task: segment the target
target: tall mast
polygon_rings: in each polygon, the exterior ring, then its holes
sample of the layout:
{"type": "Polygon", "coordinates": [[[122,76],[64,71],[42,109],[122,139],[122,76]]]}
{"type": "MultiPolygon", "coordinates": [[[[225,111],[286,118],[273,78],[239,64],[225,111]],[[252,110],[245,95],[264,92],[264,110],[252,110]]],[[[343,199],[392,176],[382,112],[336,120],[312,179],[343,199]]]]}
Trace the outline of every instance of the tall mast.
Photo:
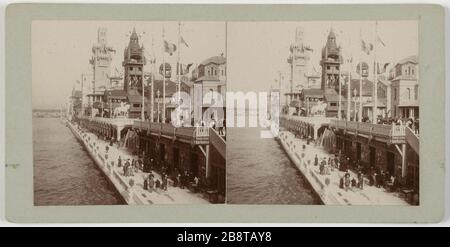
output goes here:
{"type": "Polygon", "coordinates": [[[177,105],[180,101],[180,94],[181,82],[180,78],[181,72],[182,67],[180,63],[180,53],[181,45],[180,47],[181,31],[181,22],[178,22],[178,39],[177,46],[178,44],[177,61],[177,67],[178,65],[177,72],[177,90],[178,94],[177,99],[177,105]]]}
{"type": "MultiPolygon", "coordinates": [[[[165,123],[165,108],[166,110],[165,104],[165,100],[166,94],[165,96],[166,91],[165,78],[166,74],[165,59],[165,47],[164,48],[162,61],[163,63],[163,97],[162,97],[163,99],[162,104],[163,102],[162,117],[162,122],[165,123]]],[[[165,35],[164,25],[163,23],[162,32],[162,38],[165,46],[165,35]]]]}
{"type": "Polygon", "coordinates": [[[347,112],[346,117],[347,121],[350,121],[350,109],[351,100],[350,102],[351,94],[351,84],[352,78],[353,60],[353,54],[351,44],[351,40],[349,37],[349,50],[351,51],[350,54],[350,62],[349,67],[350,65],[348,77],[347,92],[347,112]]]}
{"type": "Polygon", "coordinates": [[[374,90],[373,96],[374,98],[373,103],[374,101],[373,112],[373,119],[372,121],[374,124],[377,123],[377,119],[378,101],[377,93],[378,83],[378,72],[377,56],[376,57],[377,49],[377,43],[378,39],[377,28],[378,23],[375,20],[375,24],[374,43],[374,86],[373,90],[374,90]]]}
{"type": "MultiPolygon", "coordinates": [[[[361,55],[359,60],[360,73],[359,90],[359,104],[358,117],[358,121],[361,122],[362,122],[362,55],[361,55]]],[[[361,34],[361,27],[360,30],[360,43],[362,39],[361,34]]]]}
{"type": "MultiPolygon", "coordinates": [[[[142,69],[141,81],[142,91],[142,97],[141,114],[141,120],[144,121],[145,121],[145,94],[144,77],[144,69],[142,69]]],[[[142,59],[145,59],[144,47],[142,43],[142,55],[143,55],[142,59]]],[[[141,42],[143,42],[142,39],[141,42]]]]}
{"type": "Polygon", "coordinates": [[[339,50],[340,54],[338,62],[339,66],[338,73],[339,93],[338,113],[338,119],[341,120],[342,106],[342,87],[341,72],[343,65],[342,67],[341,61],[343,62],[342,58],[342,54],[341,47],[339,47],[339,50]]]}
{"type": "Polygon", "coordinates": [[[152,34],[152,44],[153,66],[152,72],[150,76],[151,81],[150,106],[151,107],[150,114],[150,122],[153,122],[154,120],[154,78],[156,71],[156,60],[154,50],[154,37],[152,34]]]}

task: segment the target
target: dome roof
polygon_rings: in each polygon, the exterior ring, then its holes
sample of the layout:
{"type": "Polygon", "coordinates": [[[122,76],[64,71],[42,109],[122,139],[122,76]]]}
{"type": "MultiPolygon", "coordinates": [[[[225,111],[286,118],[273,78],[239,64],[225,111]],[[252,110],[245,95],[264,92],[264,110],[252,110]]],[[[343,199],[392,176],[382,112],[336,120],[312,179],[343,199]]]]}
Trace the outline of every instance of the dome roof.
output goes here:
{"type": "Polygon", "coordinates": [[[211,63],[218,64],[218,65],[225,64],[226,62],[226,58],[223,56],[214,56],[212,57],[211,57],[205,60],[200,63],[202,65],[206,65],[211,63]]]}

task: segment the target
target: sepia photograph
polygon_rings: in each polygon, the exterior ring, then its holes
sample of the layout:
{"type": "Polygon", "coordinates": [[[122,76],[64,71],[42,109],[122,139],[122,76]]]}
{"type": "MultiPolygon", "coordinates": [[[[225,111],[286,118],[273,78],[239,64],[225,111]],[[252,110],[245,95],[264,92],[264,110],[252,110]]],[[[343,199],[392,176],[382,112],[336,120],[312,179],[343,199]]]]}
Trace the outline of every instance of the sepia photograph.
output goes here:
{"type": "Polygon", "coordinates": [[[184,22],[178,21],[156,22],[108,21],[42,21],[32,21],[32,73],[34,206],[61,205],[111,205],[192,204],[225,203],[225,154],[226,150],[225,107],[224,97],[226,90],[226,22],[184,22]]]}
{"type": "Polygon", "coordinates": [[[227,92],[241,92],[241,97],[227,98],[228,145],[227,152],[227,204],[288,204],[311,205],[419,205],[419,122],[419,41],[417,21],[400,21],[373,20],[367,21],[251,22],[229,22],[227,43],[229,67],[227,92]]]}
{"type": "MultiPolygon", "coordinates": [[[[359,223],[364,225],[386,223],[436,223],[445,218],[445,122],[446,115],[445,8],[436,4],[129,4],[31,4],[9,4],[5,10],[5,108],[4,208],[6,220],[17,224],[24,223],[185,224],[238,224],[359,223]]],[[[256,234],[230,231],[210,233],[181,228],[169,237],[176,244],[217,244],[229,242],[253,242],[254,235],[264,244],[285,231],[261,231],[256,234]]]]}

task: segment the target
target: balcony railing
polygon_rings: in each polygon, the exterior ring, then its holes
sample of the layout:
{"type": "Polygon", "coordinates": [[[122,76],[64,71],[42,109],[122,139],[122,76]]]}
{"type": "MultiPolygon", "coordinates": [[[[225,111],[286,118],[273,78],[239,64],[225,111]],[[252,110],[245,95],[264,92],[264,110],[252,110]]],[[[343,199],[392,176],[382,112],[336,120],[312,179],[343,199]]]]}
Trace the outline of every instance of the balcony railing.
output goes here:
{"type": "Polygon", "coordinates": [[[376,137],[382,139],[391,143],[405,143],[405,130],[406,126],[398,125],[386,125],[367,123],[350,121],[340,120],[331,120],[330,127],[368,136],[371,137],[376,137]]]}
{"type": "Polygon", "coordinates": [[[142,130],[147,131],[148,134],[163,136],[170,138],[186,141],[195,144],[209,144],[209,127],[181,127],[175,128],[172,124],[166,123],[158,123],[145,121],[135,120],[133,126],[133,127],[142,130]]]}

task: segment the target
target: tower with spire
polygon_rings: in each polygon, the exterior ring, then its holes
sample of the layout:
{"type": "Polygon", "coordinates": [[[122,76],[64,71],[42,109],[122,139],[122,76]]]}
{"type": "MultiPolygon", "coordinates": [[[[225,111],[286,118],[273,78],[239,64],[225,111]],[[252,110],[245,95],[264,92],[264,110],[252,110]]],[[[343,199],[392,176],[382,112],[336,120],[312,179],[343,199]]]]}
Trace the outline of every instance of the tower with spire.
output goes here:
{"type": "Polygon", "coordinates": [[[321,90],[331,89],[337,89],[339,86],[339,72],[342,61],[341,49],[338,46],[336,42],[336,36],[332,27],[331,27],[330,31],[328,35],[326,45],[322,49],[322,54],[320,64],[322,68],[321,90]]]}
{"type": "Polygon", "coordinates": [[[313,51],[304,43],[304,31],[303,27],[297,27],[296,30],[294,43],[290,47],[290,53],[288,58],[288,62],[290,65],[291,80],[290,83],[290,94],[294,93],[307,87],[308,83],[307,75],[307,68],[309,60],[310,60],[309,51],[313,51]]]}
{"type": "Polygon", "coordinates": [[[92,93],[95,93],[96,88],[105,87],[109,84],[108,78],[110,74],[112,57],[112,53],[115,53],[115,50],[107,44],[107,29],[103,27],[99,27],[97,31],[97,43],[92,46],[92,56],[90,60],[90,63],[92,67],[93,73],[93,78],[92,93]]]}
{"type": "Polygon", "coordinates": [[[128,46],[124,49],[124,59],[122,64],[124,71],[124,90],[127,92],[134,89],[141,89],[142,87],[143,79],[144,75],[143,68],[146,63],[144,53],[144,46],[139,44],[139,38],[136,31],[134,27],[131,35],[128,46]]]}

